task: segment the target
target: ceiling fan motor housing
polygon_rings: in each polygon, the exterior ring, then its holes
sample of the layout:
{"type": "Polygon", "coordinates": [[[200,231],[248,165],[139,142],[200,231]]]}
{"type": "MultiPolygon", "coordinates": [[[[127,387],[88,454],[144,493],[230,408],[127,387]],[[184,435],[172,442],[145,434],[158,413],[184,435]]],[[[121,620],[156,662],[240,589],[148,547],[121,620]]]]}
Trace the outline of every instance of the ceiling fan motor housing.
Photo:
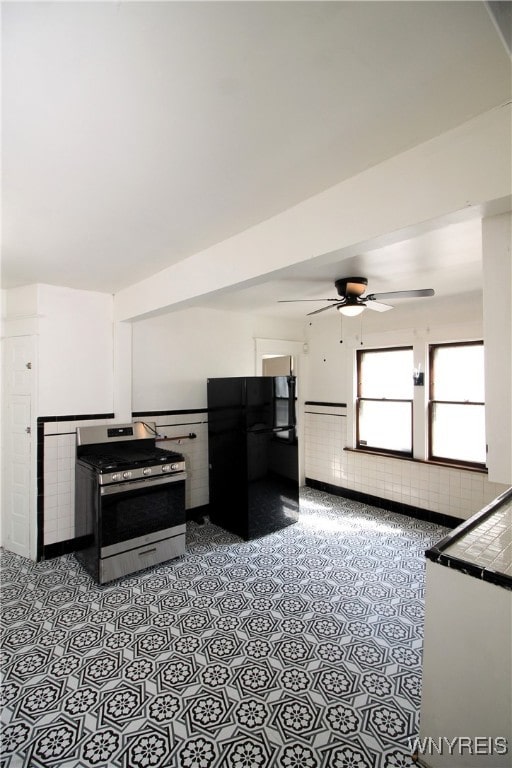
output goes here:
{"type": "Polygon", "coordinates": [[[363,277],[350,277],[337,280],[334,284],[339,295],[343,297],[360,297],[365,291],[369,281],[363,277]]]}

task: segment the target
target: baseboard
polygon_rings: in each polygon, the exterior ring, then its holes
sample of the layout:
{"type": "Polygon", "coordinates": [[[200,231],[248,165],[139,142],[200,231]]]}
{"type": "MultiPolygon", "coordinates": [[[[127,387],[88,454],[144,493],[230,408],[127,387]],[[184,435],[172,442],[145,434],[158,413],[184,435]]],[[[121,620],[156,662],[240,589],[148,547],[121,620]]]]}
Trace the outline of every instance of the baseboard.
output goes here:
{"type": "Polygon", "coordinates": [[[201,524],[204,522],[204,518],[208,516],[210,508],[209,504],[205,504],[192,508],[186,510],[186,520],[195,522],[201,524]]]}
{"type": "Polygon", "coordinates": [[[306,486],[338,496],[370,505],[379,508],[436,524],[445,527],[454,528],[464,521],[463,519],[449,515],[402,503],[324,482],[315,480],[307,477],[305,481],[306,486]]]}
{"type": "Polygon", "coordinates": [[[63,555],[72,553],[78,550],[86,548],[92,544],[93,539],[92,535],[88,535],[68,540],[58,542],[49,545],[45,545],[43,549],[43,559],[45,560],[54,558],[63,555]]]}
{"type": "MultiPolygon", "coordinates": [[[[387,510],[450,528],[454,528],[464,521],[463,519],[405,504],[338,486],[306,477],[305,482],[306,486],[311,488],[387,510]]],[[[74,552],[90,545],[92,537],[88,536],[81,537],[43,546],[43,557],[38,559],[49,559],[74,552]]],[[[201,524],[209,514],[209,503],[186,510],[186,520],[201,524]]]]}

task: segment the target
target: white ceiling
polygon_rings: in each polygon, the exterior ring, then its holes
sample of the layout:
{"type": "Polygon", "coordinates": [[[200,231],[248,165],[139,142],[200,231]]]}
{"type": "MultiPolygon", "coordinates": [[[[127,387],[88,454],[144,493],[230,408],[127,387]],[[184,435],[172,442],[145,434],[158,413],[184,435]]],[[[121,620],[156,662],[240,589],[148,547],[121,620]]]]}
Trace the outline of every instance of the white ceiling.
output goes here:
{"type": "MultiPolygon", "coordinates": [[[[3,216],[2,283],[4,288],[39,282],[113,293],[281,211],[334,184],[510,99],[510,59],[483,2],[236,2],[166,2],[2,3],[2,212],[3,216]]],[[[480,222],[469,220],[379,248],[370,245],[358,254],[331,254],[311,266],[292,268],[269,282],[207,299],[208,305],[264,312],[279,298],[335,297],[333,279],[350,274],[367,275],[371,292],[433,286],[438,292],[481,288],[480,222]]],[[[285,316],[303,316],[305,305],[279,305],[285,316]]]]}
{"type": "MultiPolygon", "coordinates": [[[[338,297],[334,283],[337,278],[352,276],[362,276],[368,279],[367,293],[426,288],[433,288],[437,299],[446,299],[456,294],[474,294],[482,290],[482,277],[481,218],[474,217],[462,221],[431,230],[375,248],[360,249],[356,254],[336,252],[283,270],[271,279],[265,279],[246,288],[237,288],[199,299],[196,303],[201,306],[272,315],[290,319],[301,317],[326,305],[325,299],[338,297]],[[297,298],[308,303],[275,303],[281,300],[290,301],[297,298]]],[[[395,299],[384,302],[396,307],[415,302],[425,303],[425,299],[395,299]]]]}

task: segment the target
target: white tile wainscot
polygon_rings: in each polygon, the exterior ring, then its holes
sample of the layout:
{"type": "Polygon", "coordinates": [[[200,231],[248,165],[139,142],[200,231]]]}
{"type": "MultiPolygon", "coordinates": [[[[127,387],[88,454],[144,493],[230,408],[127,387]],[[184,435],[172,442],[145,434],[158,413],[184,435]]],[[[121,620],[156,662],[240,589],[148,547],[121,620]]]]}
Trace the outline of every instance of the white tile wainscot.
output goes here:
{"type": "MultiPolygon", "coordinates": [[[[208,428],[206,411],[195,414],[176,414],[147,416],[148,420],[155,421],[158,431],[167,436],[168,440],[158,442],[156,446],[169,450],[173,450],[184,455],[187,469],[186,494],[186,506],[187,510],[208,504],[209,498],[208,443],[208,428]],[[196,438],[172,439],[190,433],[196,434],[196,438]]],[[[146,417],[133,417],[142,419],[146,417]]]]}
{"type": "Polygon", "coordinates": [[[346,406],[340,405],[306,405],[304,407],[304,433],[305,445],[304,456],[306,477],[339,486],[346,486],[346,469],[343,465],[344,453],[343,449],[346,444],[347,421],[346,416],[346,406]]]}
{"type": "Polygon", "coordinates": [[[76,443],[76,430],[78,426],[92,426],[111,422],[111,419],[62,421],[50,420],[44,422],[43,454],[44,458],[44,503],[43,542],[45,546],[73,539],[75,535],[74,506],[76,443]]]}
{"type": "Polygon", "coordinates": [[[307,478],[366,494],[458,518],[467,519],[507,489],[505,485],[489,482],[485,473],[396,458],[343,450],[348,444],[346,410],[344,406],[310,405],[304,406],[305,440],[305,473],[307,478]]]}

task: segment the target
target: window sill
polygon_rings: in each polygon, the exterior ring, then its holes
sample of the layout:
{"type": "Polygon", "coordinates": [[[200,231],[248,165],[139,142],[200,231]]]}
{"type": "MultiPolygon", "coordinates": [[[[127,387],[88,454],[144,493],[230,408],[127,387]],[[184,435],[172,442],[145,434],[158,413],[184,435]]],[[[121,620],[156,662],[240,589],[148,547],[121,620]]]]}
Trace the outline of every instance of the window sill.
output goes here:
{"type": "Polygon", "coordinates": [[[433,466],[439,466],[447,468],[468,471],[486,475],[488,472],[487,468],[481,468],[468,465],[434,460],[426,460],[405,456],[401,456],[383,451],[373,451],[370,449],[361,449],[349,447],[344,447],[344,451],[356,453],[362,455],[370,455],[378,457],[388,458],[433,466]]]}

